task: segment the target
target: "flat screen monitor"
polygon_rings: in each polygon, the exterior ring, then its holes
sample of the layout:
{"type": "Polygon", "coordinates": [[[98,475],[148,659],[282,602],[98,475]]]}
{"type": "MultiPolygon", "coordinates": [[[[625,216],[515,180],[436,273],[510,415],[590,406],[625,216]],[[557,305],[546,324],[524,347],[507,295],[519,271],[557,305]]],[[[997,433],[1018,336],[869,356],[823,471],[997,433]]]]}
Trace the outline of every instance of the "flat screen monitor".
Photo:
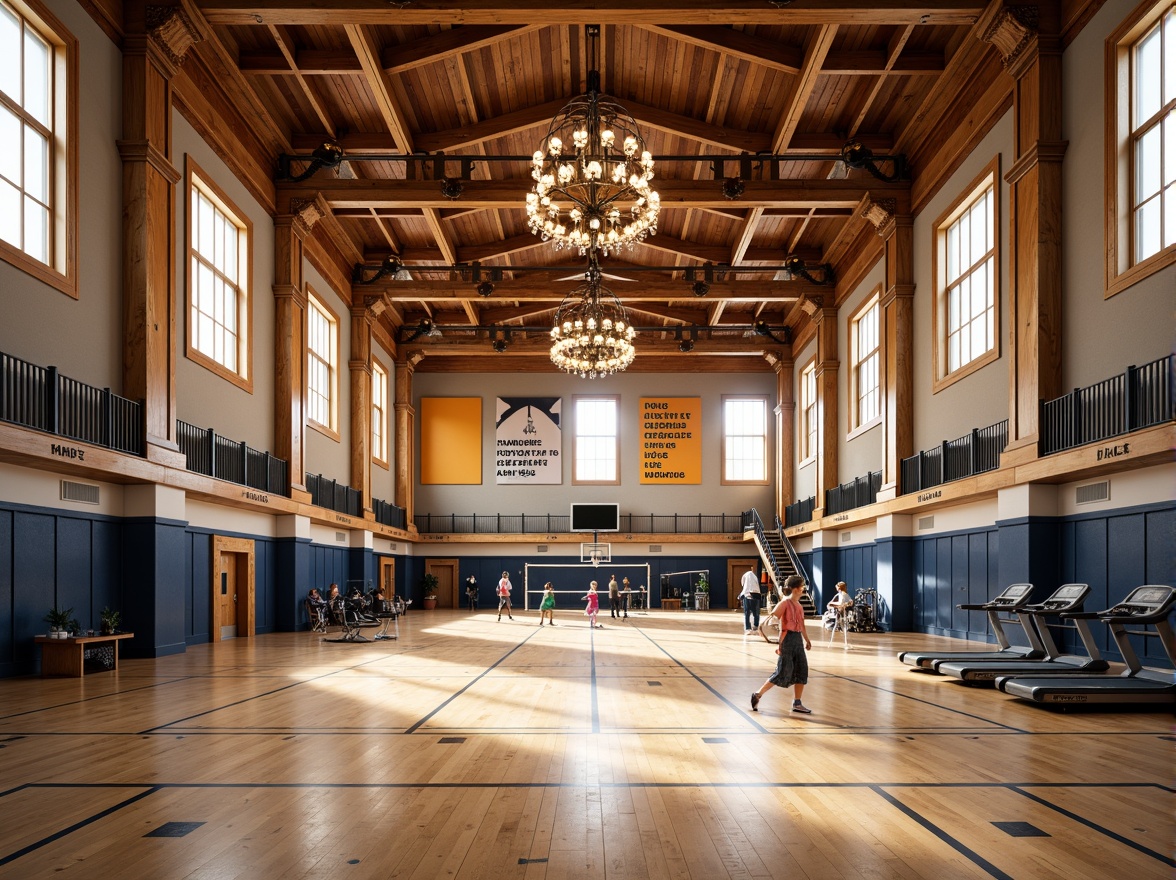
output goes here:
{"type": "Polygon", "coordinates": [[[619,532],[619,503],[572,503],[570,515],[570,532],[619,532]]]}

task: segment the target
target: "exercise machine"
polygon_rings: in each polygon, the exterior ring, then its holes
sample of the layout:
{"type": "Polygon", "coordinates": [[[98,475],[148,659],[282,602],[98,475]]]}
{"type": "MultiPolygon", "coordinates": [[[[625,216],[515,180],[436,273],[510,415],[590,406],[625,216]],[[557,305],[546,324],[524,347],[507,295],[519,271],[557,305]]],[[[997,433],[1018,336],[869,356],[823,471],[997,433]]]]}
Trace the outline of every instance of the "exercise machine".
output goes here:
{"type": "Polygon", "coordinates": [[[982,658],[993,659],[1033,659],[1045,657],[1045,650],[1028,615],[1017,617],[1029,642],[1029,647],[1012,646],[1005,630],[1005,621],[1001,614],[1016,613],[1029,602],[1034,586],[1025,582],[1011,585],[995,598],[983,604],[962,604],[956,607],[962,610],[985,610],[988,614],[988,619],[1000,647],[999,651],[973,651],[955,652],[933,651],[906,651],[898,653],[898,659],[905,664],[922,670],[933,671],[933,664],[938,660],[948,661],[952,660],[971,661],[982,658]]]}

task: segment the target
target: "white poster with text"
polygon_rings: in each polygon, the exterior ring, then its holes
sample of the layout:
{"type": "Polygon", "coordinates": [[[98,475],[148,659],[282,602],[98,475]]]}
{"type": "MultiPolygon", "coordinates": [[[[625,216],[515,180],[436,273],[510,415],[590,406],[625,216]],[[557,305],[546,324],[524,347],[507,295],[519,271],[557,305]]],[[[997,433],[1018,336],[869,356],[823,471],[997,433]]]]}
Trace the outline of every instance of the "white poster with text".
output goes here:
{"type": "Polygon", "coordinates": [[[557,397],[513,397],[497,399],[495,472],[497,484],[562,484],[560,411],[561,399],[557,397]]]}

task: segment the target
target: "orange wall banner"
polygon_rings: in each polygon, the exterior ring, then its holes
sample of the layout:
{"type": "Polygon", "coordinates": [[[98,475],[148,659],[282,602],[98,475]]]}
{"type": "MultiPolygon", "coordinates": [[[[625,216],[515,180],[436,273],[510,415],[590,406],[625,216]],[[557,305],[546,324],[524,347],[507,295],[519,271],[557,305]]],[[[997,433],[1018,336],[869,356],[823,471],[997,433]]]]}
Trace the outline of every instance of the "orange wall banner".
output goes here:
{"type": "Polygon", "coordinates": [[[480,485],[482,481],[482,398],[420,398],[421,429],[420,464],[422,485],[480,485]]]}
{"type": "Polygon", "coordinates": [[[640,398],[640,484],[701,484],[701,398],[696,397],[680,398],[640,398]]]}

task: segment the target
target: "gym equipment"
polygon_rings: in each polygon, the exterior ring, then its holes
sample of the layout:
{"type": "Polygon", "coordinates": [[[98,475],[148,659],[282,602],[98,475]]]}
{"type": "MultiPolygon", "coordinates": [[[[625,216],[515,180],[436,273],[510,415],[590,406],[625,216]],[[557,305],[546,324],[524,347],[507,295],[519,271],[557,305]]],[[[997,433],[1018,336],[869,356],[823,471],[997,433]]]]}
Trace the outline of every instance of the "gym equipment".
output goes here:
{"type": "Polygon", "coordinates": [[[970,661],[983,658],[994,659],[1037,659],[1045,656],[1045,650],[1028,615],[1022,616],[1018,614],[1018,619],[1030,643],[1029,647],[1012,646],[1005,631],[1001,613],[1016,612],[1027,604],[1033,590],[1033,584],[1020,583],[1011,585],[995,598],[983,604],[962,604],[956,607],[963,610],[984,610],[988,612],[988,618],[1000,647],[1000,651],[990,652],[981,651],[949,652],[906,651],[898,653],[898,659],[904,663],[922,670],[933,671],[933,663],[938,660],[951,660],[970,661]]]}
{"type": "Polygon", "coordinates": [[[1063,584],[1045,601],[1039,604],[1022,606],[1018,613],[1029,615],[1046,651],[1046,656],[1041,659],[1012,660],[1005,658],[997,660],[937,660],[932,665],[936,672],[958,678],[966,682],[978,684],[992,684],[999,676],[1044,674],[1056,675],[1101,673],[1109,670],[1109,664],[1102,658],[1085,618],[1072,618],[1087,653],[1082,655],[1060,653],[1045,621],[1047,615],[1065,615],[1082,611],[1083,604],[1090,591],[1089,584],[1063,584]]]}
{"type": "Polygon", "coordinates": [[[850,611],[848,626],[850,632],[861,633],[871,633],[884,631],[878,625],[876,616],[877,592],[873,589],[859,589],[854,597],[854,604],[850,611]]]}
{"type": "Polygon", "coordinates": [[[1176,640],[1167,618],[1176,600],[1176,588],[1164,585],[1144,585],[1133,590],[1122,603],[1100,612],[1069,612],[1062,617],[1077,620],[1097,619],[1108,625],[1127,667],[1122,674],[1047,676],[1026,675],[997,677],[996,685],[999,690],[1022,699],[1049,704],[1175,703],[1176,699],[1176,640]],[[1142,666],[1130,641],[1130,635],[1157,636],[1173,668],[1162,669],[1142,666]],[[1131,625],[1150,625],[1155,630],[1127,628],[1131,625]]]}

